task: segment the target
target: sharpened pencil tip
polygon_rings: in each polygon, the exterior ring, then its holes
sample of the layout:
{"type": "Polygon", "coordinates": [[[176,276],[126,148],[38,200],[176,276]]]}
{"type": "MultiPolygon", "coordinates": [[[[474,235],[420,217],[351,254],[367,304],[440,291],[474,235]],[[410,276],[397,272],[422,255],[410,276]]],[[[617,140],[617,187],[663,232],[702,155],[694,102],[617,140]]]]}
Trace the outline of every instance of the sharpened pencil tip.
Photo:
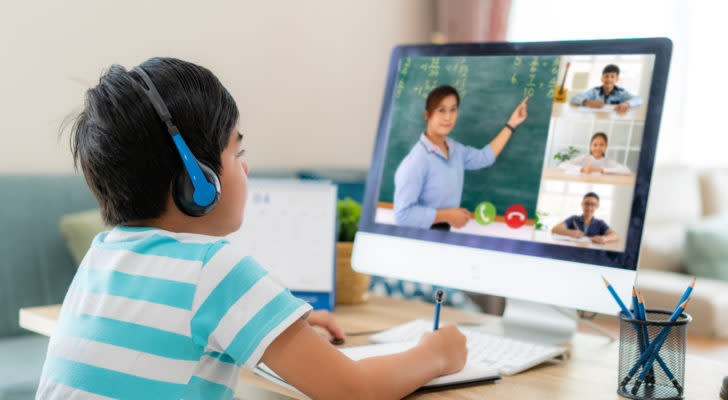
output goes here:
{"type": "Polygon", "coordinates": [[[694,286],[696,282],[696,278],[694,278],[690,284],[689,286],[694,288],[694,286]]]}
{"type": "Polygon", "coordinates": [[[637,297],[637,292],[635,288],[633,287],[632,293],[632,297],[637,297]]]}
{"type": "Polygon", "coordinates": [[[602,275],[602,278],[606,286],[610,286],[610,284],[602,275]]]}

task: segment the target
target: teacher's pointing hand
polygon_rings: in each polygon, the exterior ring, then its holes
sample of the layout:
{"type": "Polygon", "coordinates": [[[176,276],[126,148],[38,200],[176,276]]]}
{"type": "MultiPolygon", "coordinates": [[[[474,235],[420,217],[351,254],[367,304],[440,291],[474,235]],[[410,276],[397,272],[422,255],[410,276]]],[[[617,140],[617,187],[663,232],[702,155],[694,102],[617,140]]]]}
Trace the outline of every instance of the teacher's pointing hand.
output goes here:
{"type": "Polygon", "coordinates": [[[527,117],[527,102],[530,97],[526,97],[516,108],[507,123],[514,128],[523,122],[527,117]]]}

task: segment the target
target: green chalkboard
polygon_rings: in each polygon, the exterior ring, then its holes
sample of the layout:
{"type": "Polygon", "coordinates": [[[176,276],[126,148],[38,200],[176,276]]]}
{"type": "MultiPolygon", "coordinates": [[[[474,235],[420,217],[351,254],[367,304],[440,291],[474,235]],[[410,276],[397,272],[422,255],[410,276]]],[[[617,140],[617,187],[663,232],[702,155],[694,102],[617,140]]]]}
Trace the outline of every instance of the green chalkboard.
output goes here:
{"type": "Polygon", "coordinates": [[[488,168],[466,172],[461,206],[472,211],[481,201],[491,201],[496,207],[498,215],[503,215],[510,205],[519,204],[525,207],[529,218],[533,218],[535,214],[553,99],[560,59],[556,56],[488,56],[482,57],[410,57],[400,60],[394,96],[394,103],[381,186],[380,202],[393,202],[395,172],[400,163],[417,142],[426,125],[424,119],[425,101],[428,94],[435,87],[448,84],[458,89],[461,97],[457,123],[449,136],[465,145],[481,148],[488,144],[500,131],[518,104],[529,94],[528,117],[519,127],[493,165],[488,168]]]}

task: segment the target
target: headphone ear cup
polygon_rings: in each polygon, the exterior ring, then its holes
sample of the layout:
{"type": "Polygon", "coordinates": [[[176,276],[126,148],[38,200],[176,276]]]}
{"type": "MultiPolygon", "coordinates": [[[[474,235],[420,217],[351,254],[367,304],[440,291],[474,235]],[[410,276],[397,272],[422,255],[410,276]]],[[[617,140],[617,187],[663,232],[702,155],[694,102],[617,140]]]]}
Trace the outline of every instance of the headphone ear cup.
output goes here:
{"type": "Polygon", "coordinates": [[[195,202],[193,197],[194,191],[194,186],[190,177],[185,168],[180,168],[174,179],[172,188],[174,201],[179,210],[187,215],[195,217],[200,217],[205,215],[212,211],[219,201],[221,190],[220,180],[214,170],[203,162],[198,161],[198,164],[205,177],[215,188],[216,193],[213,202],[206,206],[199,205],[195,202]]]}

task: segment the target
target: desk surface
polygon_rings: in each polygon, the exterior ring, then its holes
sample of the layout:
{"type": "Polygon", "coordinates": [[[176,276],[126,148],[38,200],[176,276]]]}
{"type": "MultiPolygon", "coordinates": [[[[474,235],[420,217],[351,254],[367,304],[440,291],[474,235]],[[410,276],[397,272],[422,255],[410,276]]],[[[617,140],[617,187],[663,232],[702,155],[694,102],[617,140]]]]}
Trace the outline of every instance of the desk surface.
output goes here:
{"type": "Polygon", "coordinates": [[[571,174],[566,172],[562,169],[557,167],[543,167],[542,179],[547,180],[554,180],[569,181],[586,183],[605,184],[631,186],[635,186],[636,176],[634,173],[624,175],[610,174],[593,175],[587,174],[571,174]]]}
{"type": "Polygon", "coordinates": [[[608,105],[598,109],[582,106],[578,106],[566,103],[554,103],[552,110],[552,117],[557,118],[586,119],[602,119],[620,121],[644,121],[646,114],[646,106],[635,107],[624,113],[618,113],[614,111],[614,105],[608,105]]]}
{"type": "MultiPolygon", "coordinates": [[[[506,376],[499,382],[438,391],[416,392],[405,399],[439,400],[444,399],[495,399],[504,400],[537,399],[582,400],[623,399],[616,394],[618,355],[617,343],[603,337],[577,333],[572,343],[571,360],[565,363],[545,364],[514,376],[506,376]]],[[[431,318],[433,306],[424,303],[373,296],[370,301],[362,305],[348,306],[338,305],[335,312],[338,320],[347,333],[353,333],[385,329],[416,318],[431,318]]],[[[688,347],[686,370],[686,399],[717,399],[722,378],[728,371],[728,364],[721,363],[690,355],[688,347]]],[[[306,398],[257,376],[244,369],[235,395],[242,399],[277,400],[306,398]]],[[[27,308],[20,310],[20,325],[25,328],[46,335],[51,333],[57,321],[60,305],[43,307],[27,308]]],[[[444,307],[441,316],[443,323],[499,323],[496,317],[444,307]]],[[[367,344],[366,335],[352,336],[347,338],[347,345],[367,344]]]]}

